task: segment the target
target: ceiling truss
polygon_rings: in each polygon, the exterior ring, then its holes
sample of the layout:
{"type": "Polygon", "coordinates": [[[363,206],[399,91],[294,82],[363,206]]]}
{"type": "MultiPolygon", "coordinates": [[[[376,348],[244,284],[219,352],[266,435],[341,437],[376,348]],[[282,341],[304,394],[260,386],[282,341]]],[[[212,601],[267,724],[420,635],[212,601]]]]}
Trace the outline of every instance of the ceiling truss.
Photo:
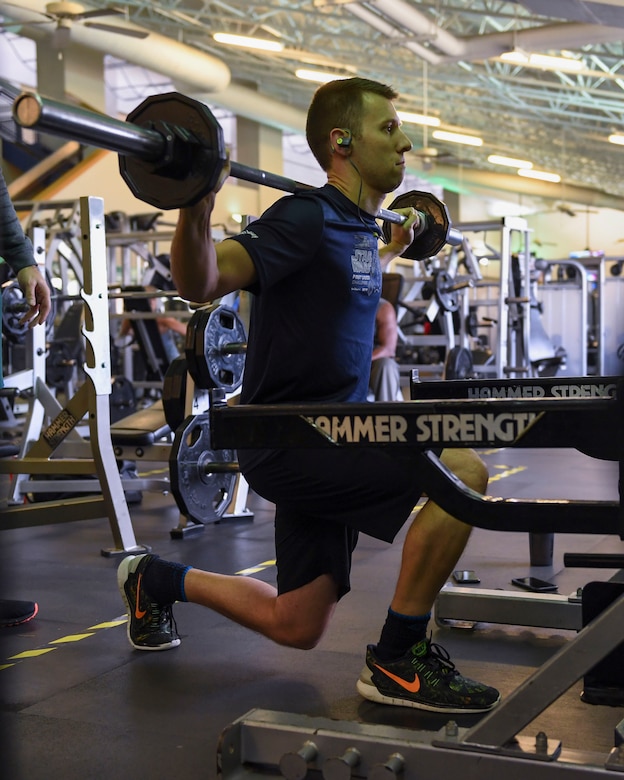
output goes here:
{"type": "MultiPolygon", "coordinates": [[[[373,0],[369,2],[346,2],[339,0],[213,0],[122,0],[114,5],[126,11],[126,21],[214,55],[229,66],[233,82],[249,86],[269,97],[305,111],[316,85],[294,77],[295,68],[307,63],[345,76],[352,73],[390,83],[400,92],[399,108],[422,113],[424,103],[447,129],[460,128],[484,138],[484,147],[475,148],[435,142],[443,153],[452,153],[474,168],[497,170],[486,161],[492,152],[532,160],[536,168],[556,172],[570,185],[587,187],[620,197],[624,196],[624,148],[607,143],[608,135],[624,130],[624,2],[545,0],[519,3],[496,0],[373,0]],[[526,47],[541,44],[540,53],[562,54],[584,61],[584,70],[578,74],[544,71],[507,64],[497,58],[505,49],[526,47]],[[286,46],[286,54],[265,54],[217,44],[211,35],[218,30],[279,39],[286,46]]],[[[418,125],[407,128],[417,150],[427,137],[418,125]]],[[[110,4],[105,0],[90,0],[88,8],[103,8],[110,4]]],[[[0,2],[0,11],[10,19],[10,5],[0,2]]]]}

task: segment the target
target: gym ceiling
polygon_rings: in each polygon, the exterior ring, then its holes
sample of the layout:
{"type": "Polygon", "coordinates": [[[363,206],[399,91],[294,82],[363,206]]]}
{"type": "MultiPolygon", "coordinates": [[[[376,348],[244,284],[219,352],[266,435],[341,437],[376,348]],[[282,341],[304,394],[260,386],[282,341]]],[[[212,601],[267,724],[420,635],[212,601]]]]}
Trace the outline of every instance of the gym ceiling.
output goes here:
{"type": "MultiPolygon", "coordinates": [[[[624,147],[608,142],[609,135],[624,131],[624,0],[527,0],[507,3],[496,0],[375,0],[349,3],[342,0],[219,0],[124,0],[113,4],[125,14],[71,19],[64,25],[47,12],[45,0],[21,0],[14,4],[0,1],[4,30],[30,37],[58,35],[60,26],[68,27],[65,38],[109,52],[122,59],[144,66],[141,51],[159,49],[163,38],[178,48],[169,52],[162,47],[163,72],[171,77],[178,91],[186,90],[179,73],[185,50],[201,51],[218,66],[220,84],[211,83],[211,62],[199,71],[206,83],[185,91],[216,103],[232,89],[244,105],[244,96],[266,101],[266,121],[275,123],[275,105],[283,105],[281,124],[300,133],[305,110],[317,84],[296,77],[297,68],[320,70],[340,76],[358,75],[390,83],[401,93],[398,109],[437,117],[441,128],[483,138],[482,146],[466,146],[433,138],[433,129],[414,124],[405,125],[415,145],[409,166],[426,177],[442,172],[455,177],[475,172],[515,173],[487,161],[492,154],[533,161],[535,169],[559,174],[564,184],[624,198],[624,147]],[[582,63],[577,73],[502,61],[502,53],[558,55],[582,63]],[[284,46],[280,53],[269,53],[217,43],[211,36],[220,31],[277,41],[284,46]],[[151,33],[142,39],[96,28],[93,23],[151,33]],[[229,83],[224,90],[223,73],[229,72],[229,83]]],[[[94,0],[80,6],[86,11],[110,7],[108,0],[94,0]]]]}

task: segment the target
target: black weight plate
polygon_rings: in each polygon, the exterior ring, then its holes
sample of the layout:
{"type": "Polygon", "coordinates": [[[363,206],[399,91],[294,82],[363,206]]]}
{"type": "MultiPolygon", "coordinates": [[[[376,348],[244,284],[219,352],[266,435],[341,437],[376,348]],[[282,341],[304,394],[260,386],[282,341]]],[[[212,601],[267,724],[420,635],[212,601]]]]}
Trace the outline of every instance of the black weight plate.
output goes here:
{"type": "MultiPolygon", "coordinates": [[[[28,324],[20,324],[20,320],[29,309],[17,280],[13,280],[9,283],[4,285],[2,291],[2,332],[12,343],[22,343],[28,331],[28,324]]],[[[46,270],[45,277],[51,292],[51,310],[45,322],[46,336],[49,339],[53,329],[56,313],[56,300],[49,275],[46,270]]]]}
{"type": "Polygon", "coordinates": [[[210,377],[207,366],[205,352],[205,333],[211,313],[218,307],[214,306],[205,309],[197,309],[187,324],[185,343],[185,355],[187,363],[187,370],[197,388],[210,389],[210,377]]]}
{"type": "Polygon", "coordinates": [[[176,431],[169,462],[171,487],[177,505],[183,515],[203,524],[216,521],[223,516],[233,496],[237,477],[237,473],[207,473],[206,468],[212,463],[229,463],[235,461],[234,450],[211,450],[209,418],[208,413],[187,417],[176,431]]]}
{"type": "Polygon", "coordinates": [[[164,136],[170,133],[178,139],[173,144],[174,160],[145,161],[136,156],[120,155],[119,160],[120,173],[135,196],[159,209],[167,210],[195,204],[215,188],[227,159],[227,154],[222,128],[207,106],[187,96],[175,92],[150,96],[128,115],[127,121],[140,126],[158,130],[164,136]]]}
{"type": "Polygon", "coordinates": [[[196,311],[188,323],[185,350],[189,374],[199,389],[221,388],[227,393],[231,393],[238,389],[242,382],[245,362],[246,334],[243,322],[234,310],[223,305],[196,311]]]}
{"type": "Polygon", "coordinates": [[[110,406],[110,422],[114,423],[136,411],[136,392],[131,380],[124,376],[119,375],[113,378],[111,386],[111,393],[109,398],[110,406]]]}
{"type": "Polygon", "coordinates": [[[62,341],[57,341],[50,344],[48,355],[46,358],[46,384],[58,390],[64,390],[72,378],[76,363],[72,348],[68,342],[62,341]]]}
{"type": "MultiPolygon", "coordinates": [[[[401,256],[415,260],[423,260],[438,254],[446,243],[450,226],[450,217],[446,205],[431,193],[418,191],[409,191],[398,196],[389,206],[389,210],[411,207],[426,215],[426,224],[423,233],[415,237],[414,241],[404,252],[401,256]]],[[[390,242],[391,234],[391,223],[383,222],[382,229],[385,240],[390,242]]]]}
{"type": "Polygon", "coordinates": [[[441,307],[444,311],[454,312],[458,310],[460,302],[458,291],[451,289],[454,282],[453,277],[446,271],[442,270],[434,271],[434,282],[436,299],[441,307]]]}
{"type": "Polygon", "coordinates": [[[448,380],[459,379],[467,379],[473,377],[473,362],[471,353],[468,349],[457,346],[449,350],[446,358],[444,370],[444,379],[448,380]]]}
{"type": "Polygon", "coordinates": [[[162,400],[165,418],[171,430],[175,430],[181,425],[185,418],[185,406],[187,383],[187,362],[185,356],[180,356],[171,362],[164,376],[162,400]]]}
{"type": "Polygon", "coordinates": [[[5,286],[2,291],[2,332],[12,343],[22,343],[28,329],[26,324],[20,324],[20,320],[28,308],[25,302],[23,294],[17,282],[13,281],[5,286]]]}

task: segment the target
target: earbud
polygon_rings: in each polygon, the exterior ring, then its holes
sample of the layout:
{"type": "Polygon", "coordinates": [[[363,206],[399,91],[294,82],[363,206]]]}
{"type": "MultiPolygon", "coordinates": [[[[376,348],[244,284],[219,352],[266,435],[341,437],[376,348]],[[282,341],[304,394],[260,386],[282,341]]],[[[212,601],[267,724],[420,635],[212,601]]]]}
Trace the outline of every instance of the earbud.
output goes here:
{"type": "Polygon", "coordinates": [[[350,146],[352,139],[350,130],[344,130],[345,135],[338,137],[336,141],[337,145],[342,146],[340,147],[346,148],[350,146]]]}

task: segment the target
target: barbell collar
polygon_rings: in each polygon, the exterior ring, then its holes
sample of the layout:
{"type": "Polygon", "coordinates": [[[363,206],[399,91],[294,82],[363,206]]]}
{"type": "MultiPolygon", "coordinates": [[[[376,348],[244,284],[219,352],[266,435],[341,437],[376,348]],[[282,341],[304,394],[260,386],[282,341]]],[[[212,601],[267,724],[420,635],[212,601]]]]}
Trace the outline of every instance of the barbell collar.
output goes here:
{"type": "Polygon", "coordinates": [[[4,305],[3,310],[8,313],[15,314],[25,313],[30,310],[31,306],[28,302],[24,301],[23,302],[19,302],[7,304],[4,305]]]}

